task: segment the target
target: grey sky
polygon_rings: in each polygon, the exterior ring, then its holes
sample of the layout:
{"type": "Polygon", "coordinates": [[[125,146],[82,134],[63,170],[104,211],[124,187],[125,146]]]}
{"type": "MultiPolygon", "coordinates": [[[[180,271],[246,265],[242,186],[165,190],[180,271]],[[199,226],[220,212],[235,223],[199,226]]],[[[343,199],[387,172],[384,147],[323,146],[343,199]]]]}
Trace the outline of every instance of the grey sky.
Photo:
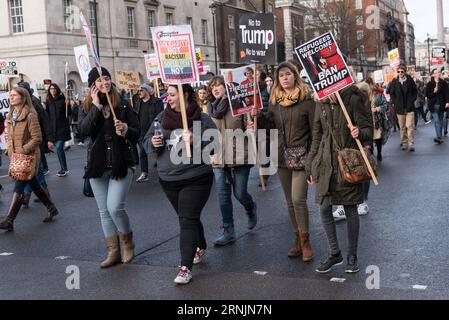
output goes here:
{"type": "MultiPolygon", "coordinates": [[[[431,37],[436,38],[437,31],[436,14],[436,0],[405,0],[405,4],[407,9],[410,14],[409,19],[414,25],[415,29],[415,33],[416,39],[423,43],[427,37],[427,33],[429,33],[431,37]]],[[[444,13],[445,21],[445,26],[449,26],[449,0],[443,0],[444,13]]]]}

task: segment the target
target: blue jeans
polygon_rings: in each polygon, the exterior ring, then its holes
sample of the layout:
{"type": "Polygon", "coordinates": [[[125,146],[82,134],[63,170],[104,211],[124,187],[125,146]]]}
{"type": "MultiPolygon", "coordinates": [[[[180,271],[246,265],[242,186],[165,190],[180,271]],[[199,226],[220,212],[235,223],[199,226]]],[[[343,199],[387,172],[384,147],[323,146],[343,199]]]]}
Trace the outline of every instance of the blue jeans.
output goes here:
{"type": "MultiPolygon", "coordinates": [[[[44,166],[42,161],[40,161],[39,164],[38,171],[36,177],[37,180],[39,184],[42,188],[47,188],[47,185],[44,173],[44,166]]],[[[32,191],[30,186],[31,185],[27,184],[24,190],[25,193],[27,193],[31,194],[32,191]]]]}
{"type": "Polygon", "coordinates": [[[105,238],[106,237],[117,235],[119,231],[122,234],[127,234],[132,231],[130,225],[129,218],[126,212],[125,207],[126,198],[132,182],[134,173],[132,169],[128,169],[128,173],[125,178],[118,180],[112,179],[110,170],[104,173],[101,178],[91,178],[90,181],[93,192],[99,209],[102,226],[105,238]]]}
{"type": "Polygon", "coordinates": [[[234,224],[233,217],[233,206],[231,196],[233,190],[235,197],[243,206],[247,211],[254,209],[254,203],[252,197],[247,191],[248,180],[251,167],[249,166],[241,166],[229,169],[214,168],[214,172],[217,188],[223,224],[234,224]]]}
{"type": "Polygon", "coordinates": [[[446,111],[444,112],[443,121],[443,128],[445,134],[448,130],[448,119],[449,113],[446,108],[446,111]]]}
{"type": "Polygon", "coordinates": [[[14,190],[15,193],[23,194],[24,192],[25,187],[28,185],[30,186],[35,190],[40,188],[40,186],[38,182],[36,177],[34,177],[30,180],[26,181],[18,181],[20,180],[15,181],[14,190]]]}
{"type": "Polygon", "coordinates": [[[148,157],[146,152],[143,146],[142,141],[139,141],[138,145],[139,147],[139,153],[141,170],[142,174],[143,172],[147,173],[149,172],[148,165],[148,157]]]}
{"type": "Polygon", "coordinates": [[[436,134],[437,139],[442,137],[443,123],[443,113],[440,105],[435,105],[434,108],[434,112],[432,112],[432,116],[433,116],[436,134]]]}
{"type": "Polygon", "coordinates": [[[48,169],[48,164],[46,159],[46,155],[44,151],[41,150],[40,153],[40,160],[42,164],[44,172],[45,171],[49,170],[48,169]]]}
{"type": "Polygon", "coordinates": [[[61,170],[67,171],[67,166],[65,153],[64,148],[65,141],[63,140],[59,140],[56,142],[56,146],[57,154],[61,168],[61,170]]]}

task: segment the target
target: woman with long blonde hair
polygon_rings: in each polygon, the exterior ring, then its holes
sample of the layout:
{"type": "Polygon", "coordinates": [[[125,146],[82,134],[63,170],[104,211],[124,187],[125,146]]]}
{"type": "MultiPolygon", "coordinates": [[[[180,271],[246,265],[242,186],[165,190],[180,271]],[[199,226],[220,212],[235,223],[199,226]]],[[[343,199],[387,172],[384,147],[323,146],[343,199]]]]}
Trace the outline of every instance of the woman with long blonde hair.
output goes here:
{"type": "Polygon", "coordinates": [[[308,88],[301,80],[298,69],[291,62],[283,62],[279,66],[275,74],[274,84],[271,93],[270,104],[266,115],[254,110],[253,115],[257,114],[261,119],[261,126],[272,128],[279,130],[278,141],[278,172],[288,206],[289,213],[295,237],[295,243],[288,253],[288,257],[296,257],[301,255],[304,262],[312,261],[313,256],[309,234],[309,215],[307,203],[307,195],[308,189],[307,178],[304,168],[290,169],[284,156],[285,148],[304,148],[308,152],[311,146],[313,122],[316,104],[310,96],[308,88]]]}
{"type": "Polygon", "coordinates": [[[41,131],[36,110],[34,109],[29,92],[25,89],[18,87],[11,90],[10,95],[10,112],[8,113],[6,121],[8,129],[8,141],[7,156],[12,157],[13,153],[30,155],[34,156],[34,166],[29,176],[33,177],[28,180],[16,180],[12,200],[6,217],[4,221],[0,223],[0,229],[11,231],[14,229],[13,223],[18,214],[23,203],[24,189],[28,183],[32,190],[49,212],[43,222],[50,222],[58,213],[58,211],[46,193],[42,188],[36,178],[40,157],[40,151],[39,146],[42,139],[41,131]]]}

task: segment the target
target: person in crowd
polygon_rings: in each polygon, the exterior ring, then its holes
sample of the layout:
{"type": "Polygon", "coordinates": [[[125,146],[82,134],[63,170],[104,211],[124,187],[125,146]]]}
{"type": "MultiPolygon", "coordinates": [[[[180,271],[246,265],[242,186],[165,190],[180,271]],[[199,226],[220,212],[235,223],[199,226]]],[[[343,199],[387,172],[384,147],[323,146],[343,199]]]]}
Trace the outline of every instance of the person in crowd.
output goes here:
{"type": "Polygon", "coordinates": [[[431,73],[431,79],[426,88],[426,96],[428,100],[428,107],[433,116],[435,128],[436,136],[433,141],[438,145],[444,143],[443,136],[443,127],[444,113],[447,108],[449,108],[449,87],[446,81],[445,81],[440,77],[440,73],[438,69],[433,69],[431,73]]]}
{"type": "Polygon", "coordinates": [[[155,96],[155,91],[152,85],[144,83],[140,88],[138,93],[140,98],[136,101],[135,110],[138,116],[140,127],[139,149],[141,173],[135,182],[145,182],[149,180],[148,175],[149,171],[148,160],[148,156],[143,146],[143,140],[146,134],[152,123],[158,114],[164,110],[163,101],[155,96]]]}
{"type": "Polygon", "coordinates": [[[416,79],[415,84],[416,82],[417,92],[417,98],[415,101],[415,114],[414,121],[415,129],[417,129],[419,117],[420,115],[425,123],[425,124],[429,124],[431,121],[431,119],[427,119],[426,114],[425,110],[424,112],[424,108],[426,101],[426,86],[425,86],[423,81],[416,79]]]}
{"type": "Polygon", "coordinates": [[[41,187],[35,176],[38,170],[40,153],[39,146],[42,139],[37,112],[33,107],[28,90],[17,86],[10,91],[10,111],[7,116],[8,142],[7,155],[11,157],[14,153],[30,155],[34,156],[34,167],[31,173],[32,178],[26,181],[18,180],[15,181],[13,196],[6,217],[0,224],[0,229],[10,231],[14,231],[14,222],[23,204],[24,187],[28,184],[36,195],[47,209],[47,217],[42,221],[46,223],[51,221],[59,212],[47,194],[41,187]]]}
{"type": "Polygon", "coordinates": [[[303,168],[299,170],[288,169],[284,156],[284,149],[295,147],[303,147],[309,152],[312,141],[312,132],[316,103],[312,99],[307,86],[302,82],[297,68],[289,62],[283,62],[278,67],[275,74],[275,79],[271,94],[270,105],[267,113],[252,111],[257,113],[261,119],[261,127],[265,121],[267,127],[279,130],[278,143],[278,173],[287,203],[290,218],[295,238],[294,246],[288,252],[288,257],[296,257],[302,255],[303,262],[308,262],[314,259],[309,234],[309,213],[307,202],[308,185],[306,173],[303,168]]]}
{"type": "MultiPolygon", "coordinates": [[[[28,82],[22,81],[18,83],[18,86],[27,90],[31,97],[33,107],[37,113],[39,124],[41,131],[41,135],[42,139],[39,147],[40,155],[40,159],[36,176],[37,181],[46,194],[50,199],[50,195],[45,177],[44,166],[42,159],[42,155],[49,151],[48,150],[47,138],[49,134],[49,117],[43,108],[39,100],[35,97],[33,95],[34,90],[30,86],[28,82]]],[[[28,208],[32,190],[29,184],[27,184],[24,190],[23,200],[23,204],[24,208],[28,208]]],[[[35,198],[35,202],[40,202],[39,198],[35,198]]]]}
{"type": "Polygon", "coordinates": [[[346,271],[348,273],[355,273],[359,271],[357,254],[359,231],[359,217],[357,209],[357,205],[362,203],[364,198],[362,184],[352,184],[345,181],[342,177],[338,166],[337,153],[340,148],[347,148],[358,149],[355,139],[359,139],[363,145],[371,145],[373,133],[372,116],[368,104],[364,103],[365,97],[356,86],[351,86],[340,91],[342,99],[354,125],[350,128],[335,95],[331,95],[328,100],[323,100],[316,109],[313,128],[312,144],[306,165],[306,171],[309,178],[307,182],[311,185],[316,184],[316,200],[320,207],[320,216],[327,238],[330,252],[328,256],[315,270],[319,273],[327,273],[335,266],[343,263],[343,257],[338,242],[336,230],[336,223],[332,214],[332,205],[343,205],[347,216],[348,249],[346,271]]]}
{"type": "Polygon", "coordinates": [[[199,87],[196,92],[196,98],[198,105],[199,105],[202,112],[207,113],[208,99],[207,86],[203,85],[199,87]]]}
{"type": "Polygon", "coordinates": [[[66,99],[57,84],[53,83],[49,86],[46,102],[47,110],[50,120],[50,134],[48,137],[48,148],[53,149],[55,145],[61,170],[56,175],[59,177],[64,177],[69,173],[66,158],[64,146],[65,142],[71,140],[70,124],[69,119],[71,112],[71,108],[66,105],[66,99]]]}
{"type": "Polygon", "coordinates": [[[192,132],[194,132],[193,128],[195,121],[200,127],[202,132],[208,129],[214,129],[215,125],[207,114],[203,113],[195,99],[194,89],[185,83],[183,87],[184,96],[180,96],[177,85],[169,85],[168,90],[168,107],[158,115],[144,138],[144,146],[148,153],[157,153],[157,166],[161,185],[169,201],[179,217],[180,233],[179,245],[181,254],[181,265],[178,274],[174,280],[175,284],[188,284],[192,278],[192,266],[201,262],[207,250],[207,245],[204,234],[204,230],[201,220],[201,214],[210,194],[213,182],[213,174],[212,167],[203,160],[198,163],[193,163],[191,159],[176,165],[171,159],[173,154],[177,155],[185,153],[186,143],[190,144],[191,149],[198,149],[193,152],[202,151],[205,146],[211,142],[202,142],[202,136],[194,137],[192,132]],[[181,113],[181,99],[184,99],[186,109],[188,129],[184,131],[181,113]]]}
{"type": "MultiPolygon", "coordinates": [[[[266,115],[269,110],[269,101],[273,86],[273,79],[274,79],[272,75],[267,75],[263,73],[261,76],[261,81],[260,90],[262,103],[262,107],[261,112],[266,115]]],[[[270,147],[271,143],[269,129],[266,132],[266,153],[267,157],[270,157],[270,147]]],[[[269,175],[263,175],[262,177],[264,181],[265,186],[269,185],[268,184],[269,175]]],[[[261,167],[266,168],[270,167],[270,163],[262,164],[261,167]]],[[[259,187],[262,187],[262,181],[259,182],[259,187]]]]}
{"type": "Polygon", "coordinates": [[[248,160],[248,143],[245,143],[243,149],[237,149],[237,144],[236,139],[229,138],[226,130],[230,129],[233,132],[238,129],[246,131],[246,122],[243,114],[233,118],[228,97],[226,95],[225,82],[222,76],[215,76],[209,81],[208,91],[212,100],[209,104],[208,109],[208,114],[210,115],[222,137],[221,146],[221,156],[215,156],[212,164],[214,168],[214,172],[223,224],[223,233],[214,241],[214,245],[221,246],[236,242],[233,213],[232,193],[245,209],[248,219],[247,227],[251,230],[257,225],[257,207],[252,197],[248,192],[248,181],[250,172],[252,165],[248,160]]]}
{"type": "Polygon", "coordinates": [[[412,78],[406,72],[406,66],[400,65],[397,70],[398,76],[391,81],[387,89],[387,93],[390,94],[398,119],[400,131],[401,149],[404,150],[415,151],[414,136],[414,119],[415,101],[417,97],[417,92],[416,85],[412,78]]]}
{"type": "Polygon", "coordinates": [[[81,113],[80,126],[81,133],[91,138],[88,148],[88,158],[84,178],[89,179],[96,202],[98,206],[103,231],[108,252],[107,258],[100,264],[101,268],[108,268],[121,262],[130,263],[134,257],[134,247],[133,234],[129,217],[125,208],[127,195],[131,185],[137,162],[137,152],[134,148],[140,136],[140,129],[137,116],[128,103],[122,99],[116,88],[112,85],[110,73],[107,69],[102,68],[102,78],[96,67],[89,72],[88,81],[90,92],[84,102],[84,113],[81,113]],[[109,103],[106,95],[110,96],[111,106],[109,103]],[[114,111],[117,119],[114,119],[112,111],[114,111]]]}

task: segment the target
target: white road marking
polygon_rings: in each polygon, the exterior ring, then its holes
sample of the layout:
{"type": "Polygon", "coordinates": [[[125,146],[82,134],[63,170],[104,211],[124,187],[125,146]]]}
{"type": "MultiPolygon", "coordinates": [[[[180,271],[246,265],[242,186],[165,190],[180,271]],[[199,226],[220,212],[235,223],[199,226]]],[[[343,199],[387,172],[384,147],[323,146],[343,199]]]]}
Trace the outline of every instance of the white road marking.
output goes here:
{"type": "Polygon", "coordinates": [[[267,274],[269,272],[261,271],[254,271],[253,273],[257,275],[259,275],[263,276],[267,274]]]}
{"type": "Polygon", "coordinates": [[[338,278],[334,277],[330,279],[330,282],[336,282],[341,283],[345,282],[346,279],[344,278],[338,278]]]}
{"type": "Polygon", "coordinates": [[[56,259],[54,260],[65,260],[70,258],[70,256],[59,256],[54,258],[56,259]]]}
{"type": "Polygon", "coordinates": [[[411,275],[407,273],[404,273],[400,274],[400,277],[403,278],[409,278],[410,276],[411,275]]]}
{"type": "Polygon", "coordinates": [[[426,290],[427,288],[427,286],[423,285],[413,285],[413,289],[420,290],[426,290]]]}
{"type": "Polygon", "coordinates": [[[9,256],[14,254],[15,253],[4,252],[2,253],[0,253],[0,256],[9,256]]]}

